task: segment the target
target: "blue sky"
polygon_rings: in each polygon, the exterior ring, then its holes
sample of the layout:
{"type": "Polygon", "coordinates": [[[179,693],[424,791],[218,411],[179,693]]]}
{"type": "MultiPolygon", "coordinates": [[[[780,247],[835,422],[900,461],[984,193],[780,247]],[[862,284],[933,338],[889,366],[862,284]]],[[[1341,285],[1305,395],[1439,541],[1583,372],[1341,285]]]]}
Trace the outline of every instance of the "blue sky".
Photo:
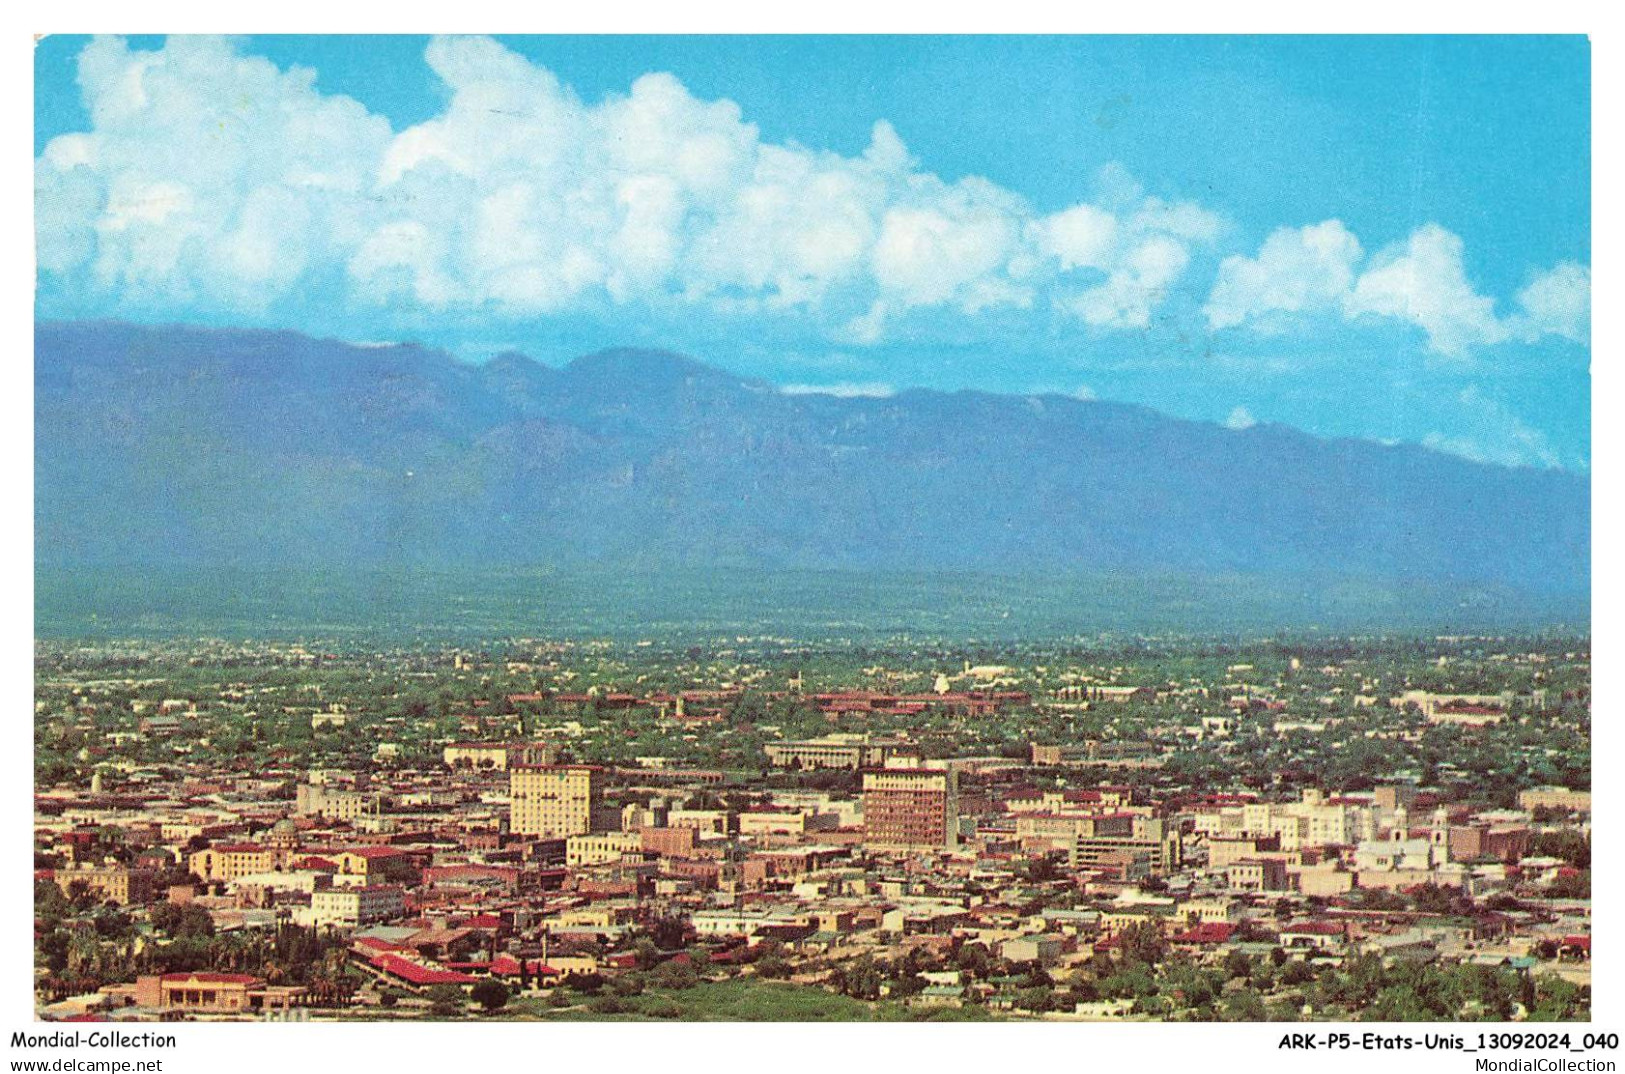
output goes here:
{"type": "Polygon", "coordinates": [[[235,40],[47,38],[37,49],[36,201],[41,315],[290,327],[352,340],[418,339],[475,360],[512,347],[554,363],[609,344],[663,345],[796,390],[883,392],[910,386],[1074,393],[1130,401],[1206,421],[1282,421],[1324,435],[1415,441],[1491,462],[1589,467],[1589,48],[1582,38],[570,38],[264,37],[235,40]]]}

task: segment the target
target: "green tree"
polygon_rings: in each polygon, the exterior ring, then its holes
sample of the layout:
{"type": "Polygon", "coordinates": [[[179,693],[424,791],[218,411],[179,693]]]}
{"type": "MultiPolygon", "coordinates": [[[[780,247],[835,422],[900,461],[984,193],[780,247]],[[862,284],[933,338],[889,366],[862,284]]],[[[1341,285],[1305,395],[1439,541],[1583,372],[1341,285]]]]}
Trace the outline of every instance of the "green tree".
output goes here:
{"type": "Polygon", "coordinates": [[[602,1016],[611,1016],[624,1013],[630,1009],[626,1002],[612,993],[606,993],[595,998],[589,1003],[588,1007],[594,1014],[602,1016]]]}
{"type": "Polygon", "coordinates": [[[649,984],[654,987],[669,990],[682,990],[694,986],[698,981],[698,974],[691,965],[673,960],[667,960],[654,968],[648,975],[649,984]]]}
{"type": "Polygon", "coordinates": [[[434,1018],[447,1019],[459,1017],[466,1013],[466,999],[460,987],[451,984],[435,985],[429,990],[430,1012],[434,1018]]]}
{"type": "Polygon", "coordinates": [[[476,983],[471,989],[470,998],[481,1006],[489,1014],[505,1007],[510,997],[510,991],[507,985],[495,979],[487,978],[476,983]]]}
{"type": "Polygon", "coordinates": [[[838,968],[832,976],[832,981],[840,991],[855,998],[867,1000],[879,999],[881,987],[885,984],[885,975],[872,957],[866,954],[838,968]]]}
{"type": "Polygon", "coordinates": [[[1014,1002],[1017,1007],[1022,1009],[1040,1013],[1053,1009],[1055,1005],[1053,993],[1050,989],[1041,987],[1024,988],[1017,992],[1014,998],[1014,1002]]]}
{"type": "Polygon", "coordinates": [[[1223,1017],[1225,1021],[1236,1022],[1256,1022],[1267,1021],[1268,1017],[1264,1002],[1256,992],[1247,989],[1233,994],[1225,1000],[1223,1008],[1223,1017]]]}
{"type": "Polygon", "coordinates": [[[955,957],[955,963],[958,969],[976,979],[983,979],[988,976],[993,961],[990,951],[983,942],[970,942],[962,945],[955,957]]]}
{"type": "Polygon", "coordinates": [[[1151,922],[1138,922],[1124,929],[1119,935],[1119,941],[1125,958],[1154,966],[1161,962],[1168,952],[1168,945],[1159,927],[1151,922]]]}
{"type": "Polygon", "coordinates": [[[59,885],[54,880],[38,880],[35,885],[35,915],[43,919],[50,920],[59,920],[69,914],[72,908],[68,899],[63,893],[59,885]]]}
{"type": "Polygon", "coordinates": [[[1535,1001],[1528,1013],[1531,1021],[1565,1021],[1583,1019],[1589,1016],[1589,990],[1553,975],[1542,975],[1534,979],[1535,1001]]]}
{"type": "Polygon", "coordinates": [[[676,914],[658,916],[649,926],[649,934],[653,942],[661,951],[680,950],[686,943],[688,922],[682,915],[676,914]]]}
{"type": "Polygon", "coordinates": [[[769,954],[757,960],[755,964],[755,971],[758,976],[765,979],[781,979],[788,978],[792,972],[790,964],[783,956],[776,954],[769,954]]]}

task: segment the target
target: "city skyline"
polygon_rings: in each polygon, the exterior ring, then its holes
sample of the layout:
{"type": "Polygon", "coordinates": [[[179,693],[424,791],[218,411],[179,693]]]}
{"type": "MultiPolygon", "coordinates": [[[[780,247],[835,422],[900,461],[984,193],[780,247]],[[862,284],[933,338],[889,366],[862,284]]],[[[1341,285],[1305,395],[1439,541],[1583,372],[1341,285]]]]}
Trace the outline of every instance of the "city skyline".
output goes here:
{"type": "Polygon", "coordinates": [[[1618,1035],[1593,1029],[1593,813],[1589,39],[1577,37],[414,37],[43,37],[35,50],[31,793],[32,1013],[51,1033],[13,1033],[12,1048],[177,1048],[187,1033],[80,1034],[80,1022],[872,1022],[1271,1023],[1237,1061],[1297,1063],[1300,1048],[1477,1052],[1480,1070],[1544,1048],[1566,1069],[1610,1069],[1618,1035]],[[1414,1023],[1325,1035],[1272,1023],[1414,1023]]]}
{"type": "Polygon", "coordinates": [[[40,1017],[175,1021],[282,1017],[336,1023],[413,1019],[527,1022],[594,1020],[1234,1022],[1361,1021],[1588,1021],[1591,1011],[1590,646],[1579,635],[1363,639],[1322,635],[1251,642],[835,643],[756,636],[698,648],[672,636],[633,643],[495,638],[448,647],[124,638],[36,645],[35,989],[40,1017]]]}

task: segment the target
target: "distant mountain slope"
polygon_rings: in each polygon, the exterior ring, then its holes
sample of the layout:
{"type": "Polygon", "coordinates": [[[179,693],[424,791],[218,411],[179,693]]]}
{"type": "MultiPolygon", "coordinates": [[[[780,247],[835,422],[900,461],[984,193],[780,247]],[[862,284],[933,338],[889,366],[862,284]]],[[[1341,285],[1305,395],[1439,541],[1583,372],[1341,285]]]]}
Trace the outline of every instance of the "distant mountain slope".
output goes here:
{"type": "Polygon", "coordinates": [[[1479,465],[1412,446],[1321,440],[1277,424],[1237,431],[1102,401],[914,390],[884,399],[785,394],[676,355],[623,349],[579,358],[560,371],[512,354],[475,367],[417,346],[357,347],[288,333],[67,323],[39,325],[36,338],[36,540],[41,567],[495,567],[623,564],[645,570],[722,563],[738,567],[1146,575],[1339,576],[1506,586],[1536,594],[1582,596],[1589,585],[1589,483],[1582,475],[1479,465]]]}

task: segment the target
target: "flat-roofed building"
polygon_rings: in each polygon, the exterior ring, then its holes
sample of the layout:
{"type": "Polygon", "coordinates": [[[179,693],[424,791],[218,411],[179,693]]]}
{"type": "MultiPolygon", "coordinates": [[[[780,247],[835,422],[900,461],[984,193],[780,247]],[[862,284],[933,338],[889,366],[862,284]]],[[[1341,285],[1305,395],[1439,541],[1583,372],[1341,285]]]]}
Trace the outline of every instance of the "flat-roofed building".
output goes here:
{"type": "Polygon", "coordinates": [[[1182,845],[1178,832],[1159,818],[1129,814],[1129,831],[1123,835],[1120,827],[1080,832],[1071,849],[1071,863],[1075,868],[1100,869],[1109,872],[1121,871],[1124,861],[1129,862],[1134,873],[1144,868],[1144,875],[1165,876],[1183,865],[1182,845]]]}
{"type": "Polygon", "coordinates": [[[588,766],[538,766],[523,765],[510,768],[510,832],[556,839],[588,833],[592,830],[594,813],[600,806],[600,788],[597,770],[588,766]]]}
{"type": "Polygon", "coordinates": [[[922,849],[953,849],[957,844],[958,812],[958,781],[955,769],[876,769],[863,774],[864,843],[871,846],[922,849]]]}
{"type": "Polygon", "coordinates": [[[1263,854],[1281,851],[1281,838],[1274,834],[1244,834],[1231,836],[1213,836],[1207,840],[1209,867],[1215,871],[1222,870],[1235,861],[1257,858],[1263,854]]]}
{"type": "Polygon", "coordinates": [[[263,979],[246,974],[201,972],[140,976],[134,984],[118,986],[133,1002],[144,1007],[212,1014],[232,1014],[281,1009],[304,1005],[308,999],[308,990],[300,986],[268,986],[263,979]]]}
{"type": "Polygon", "coordinates": [[[1017,963],[1038,963],[1042,965],[1050,965],[1057,961],[1063,952],[1064,942],[1062,936],[1049,934],[1037,934],[1014,937],[1003,942],[999,951],[1004,959],[1017,963]]]}
{"type": "Polygon", "coordinates": [[[400,847],[378,846],[365,846],[348,849],[330,856],[337,868],[334,882],[339,885],[357,887],[386,883],[418,883],[421,871],[418,858],[400,847]]]}
{"type": "Polygon", "coordinates": [[[1532,841],[1532,832],[1528,826],[1519,824],[1496,825],[1476,823],[1450,827],[1448,835],[1449,859],[1456,861],[1472,861],[1479,859],[1491,858],[1504,862],[1516,862],[1527,854],[1532,841]]]}
{"type": "Polygon", "coordinates": [[[555,765],[559,758],[559,750],[554,744],[539,742],[527,743],[459,742],[446,745],[443,750],[443,763],[450,768],[468,768],[504,771],[516,765],[555,765]]]}
{"type": "Polygon", "coordinates": [[[1082,699],[1097,702],[1117,703],[1140,702],[1152,702],[1157,698],[1154,687],[1143,686],[1087,685],[1081,688],[1082,699]]]}
{"type": "Polygon", "coordinates": [[[243,843],[239,844],[220,844],[193,853],[188,859],[188,868],[195,875],[208,882],[221,882],[271,870],[277,862],[278,854],[273,849],[257,844],[243,843]]]}
{"type": "Polygon", "coordinates": [[[1541,787],[1520,791],[1518,799],[1520,808],[1527,810],[1542,808],[1587,812],[1591,812],[1591,793],[1587,790],[1573,790],[1561,787],[1541,787]]]}
{"type": "Polygon", "coordinates": [[[375,792],[334,788],[317,784],[301,783],[296,790],[296,813],[303,816],[316,816],[338,820],[354,820],[366,815],[376,815],[382,812],[383,796],[375,792]]]}
{"type": "Polygon", "coordinates": [[[643,835],[639,832],[612,831],[571,836],[566,841],[566,864],[571,867],[576,867],[606,864],[620,861],[626,854],[641,853],[643,849],[643,835]]]}
{"type": "Polygon", "coordinates": [[[1255,892],[1268,891],[1282,891],[1288,888],[1288,871],[1286,862],[1276,859],[1240,859],[1229,864],[1226,869],[1226,878],[1229,889],[1255,892]]]}
{"type": "Polygon", "coordinates": [[[668,827],[684,827],[692,829],[699,835],[728,835],[731,829],[731,814],[724,810],[674,809],[669,811],[667,821],[668,827]]]}
{"type": "Polygon", "coordinates": [[[855,770],[866,767],[877,767],[904,748],[901,743],[871,740],[867,735],[834,734],[816,739],[770,743],[764,747],[770,764],[776,767],[803,769],[844,769],[855,770]]]}
{"type": "Polygon", "coordinates": [[[765,809],[743,812],[738,815],[738,832],[741,836],[800,835],[816,831],[827,831],[838,827],[838,815],[819,813],[812,809],[765,809]]]}
{"type": "Polygon", "coordinates": [[[405,914],[405,889],[395,885],[368,885],[320,890],[312,892],[308,924],[315,927],[333,926],[350,928],[397,919],[405,914]]]}
{"type": "Polygon", "coordinates": [[[679,826],[675,827],[645,827],[638,831],[642,850],[666,857],[679,857],[689,855],[694,849],[696,833],[694,828],[679,826]]]}
{"type": "Polygon", "coordinates": [[[1081,836],[1094,837],[1131,837],[1134,829],[1134,816],[1126,813],[1033,812],[1017,814],[1015,832],[1018,839],[1025,841],[1037,839],[1051,840],[1059,847],[1069,846],[1081,836]]]}
{"type": "Polygon", "coordinates": [[[130,868],[120,865],[90,866],[56,870],[54,879],[65,895],[72,897],[76,884],[104,901],[109,901],[122,905],[146,903],[152,900],[155,875],[151,870],[130,868]]]}

